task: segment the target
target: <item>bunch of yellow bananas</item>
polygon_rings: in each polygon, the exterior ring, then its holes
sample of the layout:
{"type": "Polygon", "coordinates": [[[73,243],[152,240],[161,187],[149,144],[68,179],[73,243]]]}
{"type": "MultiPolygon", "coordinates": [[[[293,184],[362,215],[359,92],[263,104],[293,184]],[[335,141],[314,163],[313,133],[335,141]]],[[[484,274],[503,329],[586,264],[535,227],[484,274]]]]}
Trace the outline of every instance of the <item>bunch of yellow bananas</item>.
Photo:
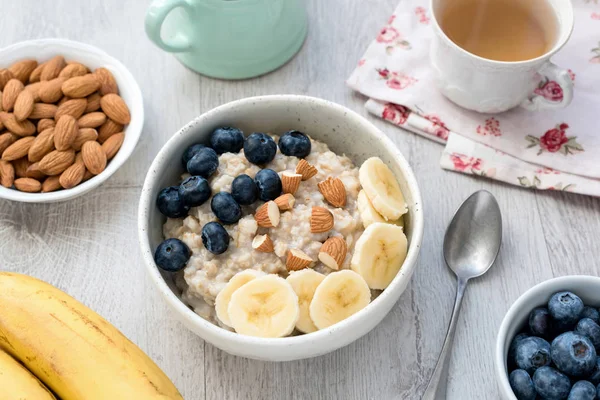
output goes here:
{"type": "Polygon", "coordinates": [[[55,399],[55,395],[63,400],[129,400],[182,399],[181,395],[169,379],[149,357],[118,330],[103,318],[65,293],[46,283],[22,274],[0,272],[0,350],[0,400],[44,400],[55,399]]]}

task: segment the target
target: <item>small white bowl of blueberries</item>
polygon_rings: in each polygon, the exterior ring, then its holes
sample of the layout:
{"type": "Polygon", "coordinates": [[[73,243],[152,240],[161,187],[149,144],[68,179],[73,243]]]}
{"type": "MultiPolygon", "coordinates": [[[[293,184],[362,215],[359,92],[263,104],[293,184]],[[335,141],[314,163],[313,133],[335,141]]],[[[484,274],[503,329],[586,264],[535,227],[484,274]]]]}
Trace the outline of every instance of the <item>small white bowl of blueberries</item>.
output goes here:
{"type": "Polygon", "coordinates": [[[558,400],[593,400],[600,399],[600,311],[600,278],[589,276],[567,276],[549,280],[537,285],[523,294],[508,311],[501,325],[496,344],[496,365],[502,398],[513,400],[535,400],[539,399],[558,400]]]}

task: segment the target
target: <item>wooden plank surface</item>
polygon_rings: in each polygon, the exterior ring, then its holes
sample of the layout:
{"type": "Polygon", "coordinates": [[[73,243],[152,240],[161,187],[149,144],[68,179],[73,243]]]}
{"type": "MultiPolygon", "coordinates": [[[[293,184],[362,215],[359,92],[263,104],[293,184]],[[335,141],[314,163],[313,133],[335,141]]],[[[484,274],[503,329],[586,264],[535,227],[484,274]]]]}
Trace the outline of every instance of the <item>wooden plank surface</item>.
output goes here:
{"type": "Polygon", "coordinates": [[[277,364],[247,360],[229,355],[203,342],[175,320],[146,277],[137,244],[136,209],[146,169],[163,143],[185,122],[219,104],[252,95],[287,93],[312,95],[335,101],[365,115],[364,98],[349,91],[343,81],[393,10],[398,0],[306,0],[310,18],[309,36],[299,55],[278,71],[258,79],[230,82],[201,77],[183,67],[171,56],[159,50],[146,39],[142,25],[148,0],[0,0],[0,47],[33,38],[64,37],[96,45],[122,61],[136,77],[144,95],[146,118],[143,136],[132,158],[102,187],[78,199],[60,204],[31,205],[0,201],[0,257],[3,269],[30,274],[55,284],[105,316],[150,355],[162,367],[188,399],[418,399],[424,388],[440,350],[454,298],[454,279],[442,262],[441,247],[444,230],[456,207],[472,192],[483,188],[495,193],[504,217],[504,242],[498,262],[486,276],[472,282],[467,293],[459,323],[451,367],[448,400],[499,398],[492,357],[495,336],[505,311],[522,292],[540,281],[564,274],[597,274],[600,251],[596,238],[600,229],[600,200],[566,193],[540,193],[440,170],[438,165],[441,147],[368,116],[407,155],[420,184],[425,204],[425,234],[419,265],[411,284],[390,314],[376,329],[350,346],[315,359],[277,364]]]}

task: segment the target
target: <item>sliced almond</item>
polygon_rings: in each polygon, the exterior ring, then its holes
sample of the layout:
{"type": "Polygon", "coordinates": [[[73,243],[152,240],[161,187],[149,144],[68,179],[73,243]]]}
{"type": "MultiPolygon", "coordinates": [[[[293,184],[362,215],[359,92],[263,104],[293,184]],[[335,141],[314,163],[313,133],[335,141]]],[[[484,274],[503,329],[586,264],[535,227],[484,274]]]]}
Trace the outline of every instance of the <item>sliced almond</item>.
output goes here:
{"type": "Polygon", "coordinates": [[[36,127],[31,121],[27,120],[21,121],[17,121],[13,113],[0,112],[0,120],[6,129],[15,134],[19,136],[30,136],[36,133],[36,127]]]}
{"type": "Polygon", "coordinates": [[[75,140],[78,135],[79,131],[76,119],[70,115],[63,115],[57,121],[56,125],[54,129],[54,145],[57,150],[62,151],[69,149],[75,140]]]}
{"type": "Polygon", "coordinates": [[[108,160],[112,159],[116,154],[120,148],[124,141],[124,133],[121,132],[113,135],[109,138],[102,144],[102,148],[104,151],[108,160]]]}
{"type": "Polygon", "coordinates": [[[15,78],[19,79],[21,82],[26,83],[28,80],[32,72],[38,65],[37,61],[32,59],[26,59],[15,63],[8,68],[11,71],[15,78]]]}
{"type": "Polygon", "coordinates": [[[66,78],[59,77],[48,81],[41,82],[38,93],[41,101],[45,103],[54,103],[58,101],[63,97],[63,93],[61,88],[63,83],[65,82],[66,78]]]}
{"type": "MultiPolygon", "coordinates": [[[[40,103],[35,103],[32,112],[29,116],[30,119],[47,119],[54,118],[58,109],[57,105],[52,104],[40,103]]],[[[40,131],[39,126],[37,131],[40,131]]]]}
{"type": "Polygon", "coordinates": [[[279,209],[277,205],[274,201],[269,201],[257,209],[254,217],[257,222],[258,226],[267,228],[274,227],[278,226],[280,219],[280,214],[279,209]]]}
{"type": "Polygon", "coordinates": [[[86,108],[87,104],[87,99],[70,99],[65,102],[59,106],[57,110],[54,118],[58,121],[63,115],[69,115],[78,120],[83,114],[86,108]]]}
{"type": "Polygon", "coordinates": [[[36,136],[34,141],[28,151],[28,160],[32,162],[37,162],[41,160],[45,155],[49,153],[55,149],[54,144],[54,128],[48,128],[36,136]]]}
{"type": "Polygon", "coordinates": [[[289,193],[294,194],[297,190],[302,180],[302,176],[303,175],[285,171],[283,172],[281,177],[282,185],[282,189],[284,193],[289,193]]]}
{"type": "Polygon", "coordinates": [[[106,121],[98,130],[98,141],[103,144],[109,137],[115,134],[123,131],[124,126],[114,121],[109,118],[106,121]]]}
{"type": "Polygon", "coordinates": [[[302,175],[302,180],[304,181],[309,179],[316,175],[318,171],[314,166],[309,163],[304,159],[301,159],[297,165],[296,168],[296,173],[302,175]]]}
{"type": "MultiPolygon", "coordinates": [[[[96,128],[100,126],[106,122],[107,116],[102,112],[92,112],[81,116],[78,120],[78,124],[80,128],[96,128]]],[[[87,106],[87,100],[86,103],[87,106]]]]}
{"type": "Polygon", "coordinates": [[[7,188],[11,188],[14,182],[15,174],[14,167],[11,162],[4,160],[0,160],[0,184],[7,188]]]}
{"type": "Polygon", "coordinates": [[[339,237],[331,237],[324,242],[319,251],[318,256],[319,260],[328,267],[335,270],[339,270],[342,266],[347,254],[347,246],[346,242],[343,238],[339,237]]]}
{"type": "Polygon", "coordinates": [[[105,168],[107,163],[107,158],[105,153],[101,146],[98,142],[94,141],[87,141],[82,145],[81,152],[85,166],[92,174],[97,175],[102,172],[105,168]]]}
{"type": "Polygon", "coordinates": [[[32,178],[28,178],[19,178],[14,181],[15,188],[21,191],[26,192],[33,193],[40,192],[42,188],[41,183],[37,180],[32,178]]]}
{"type": "Polygon", "coordinates": [[[338,178],[333,178],[329,177],[324,181],[318,183],[318,188],[320,192],[328,203],[335,207],[344,207],[346,204],[346,190],[344,185],[342,181],[338,178]]]}
{"type": "Polygon", "coordinates": [[[58,76],[66,78],[70,78],[78,76],[82,76],[88,74],[89,72],[88,68],[82,64],[77,62],[70,63],[61,70],[58,76]]]}
{"type": "Polygon", "coordinates": [[[276,198],[274,201],[277,205],[279,208],[280,212],[290,210],[294,207],[295,201],[295,197],[290,193],[286,193],[276,198]]]}
{"type": "Polygon", "coordinates": [[[16,101],[19,94],[23,91],[24,87],[23,83],[17,79],[10,79],[5,86],[2,93],[2,109],[7,112],[11,111],[16,101]]]}
{"type": "Polygon", "coordinates": [[[39,163],[35,162],[37,163],[30,164],[26,171],[26,177],[36,179],[40,181],[42,181],[46,176],[44,173],[39,170],[39,163]]]}
{"type": "Polygon", "coordinates": [[[7,161],[11,161],[19,159],[27,155],[30,147],[35,139],[32,135],[28,137],[25,137],[18,140],[6,148],[2,154],[2,159],[7,161]]]}
{"type": "Polygon", "coordinates": [[[40,81],[41,77],[41,73],[46,65],[46,61],[45,63],[38,64],[37,66],[31,73],[28,81],[31,83],[37,83],[40,81]]]}
{"type": "Polygon", "coordinates": [[[327,209],[323,207],[314,206],[311,211],[310,224],[310,228],[312,233],[321,233],[326,232],[332,229],[334,225],[334,218],[332,213],[327,209]]]}
{"type": "Polygon", "coordinates": [[[252,248],[260,252],[269,253],[274,251],[274,246],[272,241],[268,235],[264,234],[265,235],[259,235],[255,236],[252,242],[252,248]]]}
{"type": "Polygon", "coordinates": [[[62,187],[59,181],[60,177],[61,176],[58,175],[54,176],[50,176],[44,180],[42,184],[42,188],[41,192],[44,193],[51,192],[62,189],[62,187]]]}
{"type": "Polygon", "coordinates": [[[64,95],[73,98],[81,98],[86,97],[99,89],[100,83],[95,75],[90,73],[82,76],[78,76],[67,79],[62,85],[61,88],[64,95]]]}
{"type": "Polygon", "coordinates": [[[60,55],[57,55],[43,64],[45,64],[41,72],[40,77],[40,81],[46,81],[51,80],[58,77],[63,68],[65,68],[66,64],[64,57],[60,55]]]}
{"type": "Polygon", "coordinates": [[[26,174],[27,170],[31,163],[28,161],[26,157],[22,157],[22,158],[12,161],[15,171],[15,176],[20,178],[24,177],[28,176],[26,174]]]}
{"type": "Polygon", "coordinates": [[[9,69],[0,69],[0,90],[4,90],[6,83],[15,77],[9,69]]]}
{"type": "Polygon", "coordinates": [[[108,69],[104,68],[97,68],[94,72],[101,85],[99,91],[102,96],[109,94],[118,94],[118,87],[115,79],[112,73],[108,69]]]}
{"type": "Polygon", "coordinates": [[[90,141],[94,141],[98,138],[98,134],[96,130],[92,128],[83,128],[78,130],[79,131],[76,137],[71,146],[74,150],[79,151],[85,142],[90,141]]]}
{"type": "Polygon", "coordinates": [[[287,254],[286,265],[288,271],[295,271],[303,269],[309,267],[313,261],[307,254],[302,251],[298,249],[290,249],[287,254]]]}
{"type": "Polygon", "coordinates": [[[88,96],[87,99],[88,104],[85,111],[87,113],[88,113],[99,110],[100,108],[100,102],[101,96],[100,94],[96,92],[88,96]]]}
{"type": "Polygon", "coordinates": [[[71,149],[63,151],[54,150],[42,158],[42,159],[39,163],[39,167],[40,171],[49,176],[57,175],[61,173],[65,170],[72,165],[75,160],[75,152],[71,149]]]}
{"type": "Polygon", "coordinates": [[[130,112],[125,102],[119,95],[110,93],[104,96],[100,99],[100,103],[102,111],[112,120],[120,124],[124,125],[129,124],[131,120],[130,112]]]}
{"type": "Polygon", "coordinates": [[[8,147],[19,139],[19,136],[9,132],[5,132],[5,133],[0,134],[0,154],[5,151],[8,147]]]}
{"type": "Polygon", "coordinates": [[[34,97],[32,93],[27,90],[22,90],[19,94],[14,105],[14,115],[17,121],[22,121],[29,117],[32,112],[34,108],[34,97]]]}

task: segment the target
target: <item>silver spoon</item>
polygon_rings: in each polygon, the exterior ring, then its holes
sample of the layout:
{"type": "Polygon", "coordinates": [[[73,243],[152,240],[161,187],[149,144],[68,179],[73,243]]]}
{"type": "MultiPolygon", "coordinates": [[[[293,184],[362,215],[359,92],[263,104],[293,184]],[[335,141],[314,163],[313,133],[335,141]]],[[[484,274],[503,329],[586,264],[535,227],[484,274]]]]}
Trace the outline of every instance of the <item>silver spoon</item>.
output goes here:
{"type": "Polygon", "coordinates": [[[456,326],[464,293],[469,280],[482,275],[493,265],[499,252],[502,236],[502,225],[501,214],[497,201],[491,193],[484,190],[475,193],[465,200],[456,212],[446,232],[443,246],[445,262],[456,275],[458,280],[455,304],[446,336],[438,361],[423,396],[421,400],[446,400],[448,372],[451,353],[456,326]]]}

